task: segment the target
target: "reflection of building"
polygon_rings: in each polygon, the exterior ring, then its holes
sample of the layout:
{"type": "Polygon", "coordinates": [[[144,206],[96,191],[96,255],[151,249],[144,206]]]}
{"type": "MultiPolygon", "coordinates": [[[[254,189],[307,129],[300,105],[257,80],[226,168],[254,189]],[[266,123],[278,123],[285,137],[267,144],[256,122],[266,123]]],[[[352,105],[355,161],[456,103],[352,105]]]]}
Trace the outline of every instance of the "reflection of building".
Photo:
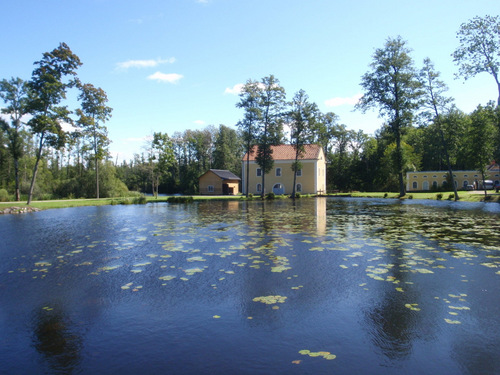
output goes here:
{"type": "MultiPolygon", "coordinates": [[[[448,183],[449,176],[447,171],[423,171],[419,172],[407,172],[406,176],[407,180],[407,191],[424,191],[435,190],[439,188],[445,187],[448,183]]],[[[453,171],[453,175],[457,189],[466,189],[468,185],[474,186],[476,188],[481,188],[482,184],[482,176],[479,171],[467,170],[469,171],[464,170],[460,171],[453,171]]],[[[500,182],[500,177],[499,164],[493,163],[487,167],[485,175],[486,179],[491,180],[496,184],[500,182]]]]}
{"type": "MultiPolygon", "coordinates": [[[[248,185],[249,193],[255,194],[259,194],[272,192],[279,195],[284,194],[291,194],[293,190],[294,174],[292,168],[292,164],[295,160],[295,148],[291,145],[279,145],[277,146],[271,146],[274,163],[273,169],[265,177],[265,186],[262,188],[262,171],[256,161],[257,151],[257,146],[254,147],[253,152],[250,153],[249,164],[249,183],[248,185]]],[[[295,191],[302,194],[320,194],[326,192],[326,162],[322,147],[318,145],[305,145],[305,153],[298,159],[302,166],[301,169],[297,172],[296,187],[295,191]]],[[[246,153],[242,160],[242,174],[243,178],[242,187],[243,193],[246,193],[247,161],[246,153]]]]}
{"type": "Polygon", "coordinates": [[[320,235],[324,235],[326,232],[327,216],[326,214],[327,198],[322,198],[318,197],[315,199],[316,203],[316,214],[317,234],[320,235]]]}
{"type": "Polygon", "coordinates": [[[237,195],[239,192],[239,186],[240,178],[227,170],[223,170],[211,169],[199,177],[199,190],[200,194],[217,195],[237,195]]]}

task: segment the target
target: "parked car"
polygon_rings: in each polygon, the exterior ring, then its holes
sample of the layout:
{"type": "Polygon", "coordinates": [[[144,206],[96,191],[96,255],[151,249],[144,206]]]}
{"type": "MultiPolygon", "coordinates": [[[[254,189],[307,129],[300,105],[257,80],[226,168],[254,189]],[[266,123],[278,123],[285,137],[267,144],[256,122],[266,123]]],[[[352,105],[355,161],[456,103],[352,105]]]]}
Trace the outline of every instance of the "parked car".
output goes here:
{"type": "Polygon", "coordinates": [[[470,191],[474,190],[474,186],[469,184],[469,185],[466,186],[466,190],[469,191],[470,191]]]}

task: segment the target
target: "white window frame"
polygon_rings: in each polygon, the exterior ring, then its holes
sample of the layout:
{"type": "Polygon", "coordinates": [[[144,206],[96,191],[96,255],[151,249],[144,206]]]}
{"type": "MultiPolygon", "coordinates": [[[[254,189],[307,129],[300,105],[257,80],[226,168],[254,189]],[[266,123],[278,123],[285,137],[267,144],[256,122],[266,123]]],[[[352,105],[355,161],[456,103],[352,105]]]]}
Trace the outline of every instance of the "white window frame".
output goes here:
{"type": "Polygon", "coordinates": [[[282,171],[281,167],[277,167],[275,171],[276,178],[277,177],[281,177],[282,175],[282,171]]]}
{"type": "Polygon", "coordinates": [[[207,191],[211,193],[212,193],[216,190],[214,190],[214,186],[212,185],[208,185],[207,187],[207,191]]]}
{"type": "Polygon", "coordinates": [[[296,186],[296,192],[297,192],[301,193],[302,191],[302,185],[301,183],[297,183],[296,186]]]}
{"type": "Polygon", "coordinates": [[[257,177],[261,177],[262,175],[262,169],[260,168],[256,168],[256,175],[257,177]]]}
{"type": "Polygon", "coordinates": [[[256,185],[256,191],[260,193],[261,191],[262,193],[262,185],[263,184],[259,183],[256,185]]]}
{"type": "Polygon", "coordinates": [[[298,169],[296,172],[296,176],[299,177],[303,176],[302,175],[302,169],[298,169]]]}

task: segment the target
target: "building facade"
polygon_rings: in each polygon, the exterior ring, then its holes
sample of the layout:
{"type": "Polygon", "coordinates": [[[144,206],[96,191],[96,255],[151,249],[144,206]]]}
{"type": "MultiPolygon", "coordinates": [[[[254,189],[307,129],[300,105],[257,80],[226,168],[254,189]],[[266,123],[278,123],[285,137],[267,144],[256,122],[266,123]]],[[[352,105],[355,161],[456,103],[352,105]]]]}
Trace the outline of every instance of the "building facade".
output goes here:
{"type": "Polygon", "coordinates": [[[241,179],[228,170],[224,170],[210,169],[201,176],[199,178],[199,190],[200,194],[205,195],[235,195],[239,194],[239,184],[241,179]]]}
{"type": "MultiPolygon", "coordinates": [[[[407,172],[406,177],[406,189],[408,192],[415,191],[427,191],[445,187],[448,183],[448,171],[421,171],[419,172],[407,172]]],[[[470,189],[482,189],[482,176],[479,171],[469,170],[462,170],[458,171],[453,171],[453,175],[457,189],[465,190],[470,189]]],[[[487,167],[485,175],[487,180],[493,181],[493,185],[500,183],[500,173],[498,164],[494,163],[487,167]]]]}
{"type": "MultiPolygon", "coordinates": [[[[295,160],[295,148],[291,145],[271,146],[274,163],[273,168],[265,177],[265,186],[262,186],[262,171],[255,159],[257,152],[257,146],[254,147],[253,152],[250,153],[249,172],[249,184],[248,189],[250,193],[257,195],[266,194],[272,192],[277,195],[286,194],[291,194],[293,191],[293,185],[294,173],[292,169],[292,164],[295,160]]],[[[323,150],[320,145],[305,145],[305,153],[298,159],[302,165],[301,169],[297,174],[295,192],[303,194],[322,194],[326,193],[326,161],[323,150]]],[[[247,153],[242,160],[242,192],[246,195],[247,161],[247,153]]]]}

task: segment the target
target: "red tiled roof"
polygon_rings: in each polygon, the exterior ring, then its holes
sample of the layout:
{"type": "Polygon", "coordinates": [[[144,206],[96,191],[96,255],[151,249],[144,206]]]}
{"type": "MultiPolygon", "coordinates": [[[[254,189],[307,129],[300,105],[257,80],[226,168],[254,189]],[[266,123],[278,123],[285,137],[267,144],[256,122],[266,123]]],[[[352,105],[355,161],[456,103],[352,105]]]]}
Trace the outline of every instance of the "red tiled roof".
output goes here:
{"type": "MultiPolygon", "coordinates": [[[[291,145],[279,145],[277,146],[271,146],[273,160],[295,160],[295,148],[291,145]]],[[[301,157],[299,157],[299,160],[314,160],[318,159],[321,151],[321,146],[314,144],[309,144],[304,146],[305,151],[301,157]]],[[[258,146],[254,146],[253,151],[250,155],[250,161],[255,161],[258,146]]],[[[242,160],[246,161],[247,159],[246,153],[242,160]]]]}

